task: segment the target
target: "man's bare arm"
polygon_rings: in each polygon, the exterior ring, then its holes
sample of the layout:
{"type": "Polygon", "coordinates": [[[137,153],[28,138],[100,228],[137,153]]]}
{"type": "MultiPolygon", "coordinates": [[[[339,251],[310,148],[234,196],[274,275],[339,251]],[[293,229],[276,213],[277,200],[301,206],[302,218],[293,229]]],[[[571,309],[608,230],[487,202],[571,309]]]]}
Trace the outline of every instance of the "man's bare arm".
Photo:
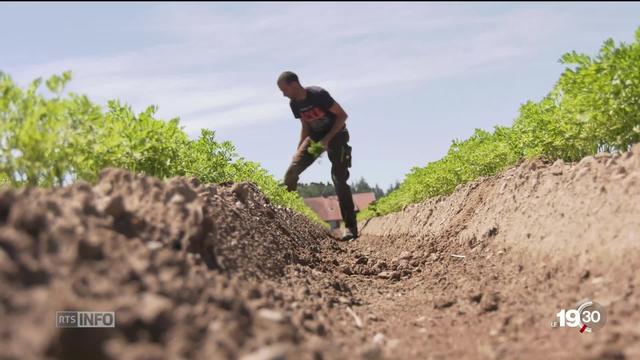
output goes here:
{"type": "Polygon", "coordinates": [[[325,144],[325,148],[328,148],[328,145],[333,138],[342,128],[345,123],[348,116],[341,106],[335,101],[333,105],[329,110],[336,115],[336,120],[332,128],[328,134],[322,139],[323,144],[325,144]]]}
{"type": "Polygon", "coordinates": [[[310,134],[309,125],[305,123],[305,122],[301,120],[301,126],[302,124],[300,139],[299,143],[297,147],[298,149],[304,141],[309,135],[310,134]]]}

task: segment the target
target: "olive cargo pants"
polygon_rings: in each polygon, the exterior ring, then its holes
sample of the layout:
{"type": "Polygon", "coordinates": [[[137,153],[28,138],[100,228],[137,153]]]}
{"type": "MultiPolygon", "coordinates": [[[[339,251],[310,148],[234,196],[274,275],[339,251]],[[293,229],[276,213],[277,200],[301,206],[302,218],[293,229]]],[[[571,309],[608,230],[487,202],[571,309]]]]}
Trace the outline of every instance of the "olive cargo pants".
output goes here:
{"type": "MultiPolygon", "coordinates": [[[[329,144],[328,155],[332,165],[331,170],[332,179],[338,199],[343,220],[346,228],[355,229],[357,225],[353,200],[351,189],[347,182],[349,178],[349,169],[351,166],[351,148],[348,144],[349,138],[349,134],[346,128],[336,134],[329,144]]],[[[296,191],[300,174],[316,160],[307,150],[310,145],[310,140],[308,137],[300,146],[296,152],[289,167],[286,172],[284,181],[289,191],[296,191]]]]}

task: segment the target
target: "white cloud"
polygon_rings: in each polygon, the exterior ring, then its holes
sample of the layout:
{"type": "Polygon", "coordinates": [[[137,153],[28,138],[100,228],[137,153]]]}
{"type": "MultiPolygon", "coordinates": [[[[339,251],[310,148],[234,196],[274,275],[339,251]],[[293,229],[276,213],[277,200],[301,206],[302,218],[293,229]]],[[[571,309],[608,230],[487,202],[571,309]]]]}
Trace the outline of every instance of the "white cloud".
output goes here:
{"type": "Polygon", "coordinates": [[[189,117],[188,121],[183,123],[188,134],[193,135],[198,134],[201,128],[208,128],[217,129],[225,127],[241,127],[258,123],[272,122],[287,118],[292,115],[285,111],[289,108],[280,102],[264,102],[234,108],[220,112],[208,113],[189,117]]]}
{"type": "Polygon", "coordinates": [[[10,68],[8,72],[21,82],[71,69],[75,75],[70,89],[87,95],[101,103],[116,97],[139,110],[151,104],[159,105],[159,116],[166,118],[179,116],[189,133],[197,133],[200,127],[232,127],[272,121],[289,115],[274,81],[281,70],[292,69],[299,72],[305,84],[322,84],[345,99],[361,96],[367,91],[386,91],[391,87],[424,82],[437,78],[462,75],[498,61],[518,61],[539,50],[539,45],[551,37],[563,15],[546,11],[514,11],[500,15],[478,15],[459,6],[446,7],[439,4],[244,4],[243,11],[233,13],[219,6],[213,11],[200,6],[162,6],[150,12],[142,24],[146,31],[171,38],[174,42],[107,57],[88,57],[63,59],[39,65],[10,68]]]}

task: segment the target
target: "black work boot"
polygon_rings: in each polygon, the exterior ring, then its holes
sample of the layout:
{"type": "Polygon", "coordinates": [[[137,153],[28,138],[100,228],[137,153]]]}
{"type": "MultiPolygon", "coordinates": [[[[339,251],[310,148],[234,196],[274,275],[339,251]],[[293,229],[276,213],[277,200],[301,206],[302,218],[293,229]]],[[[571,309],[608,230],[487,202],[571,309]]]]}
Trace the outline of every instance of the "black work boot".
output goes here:
{"type": "Polygon", "coordinates": [[[346,228],[341,239],[343,241],[348,241],[356,239],[358,237],[358,233],[357,228],[346,228]]]}

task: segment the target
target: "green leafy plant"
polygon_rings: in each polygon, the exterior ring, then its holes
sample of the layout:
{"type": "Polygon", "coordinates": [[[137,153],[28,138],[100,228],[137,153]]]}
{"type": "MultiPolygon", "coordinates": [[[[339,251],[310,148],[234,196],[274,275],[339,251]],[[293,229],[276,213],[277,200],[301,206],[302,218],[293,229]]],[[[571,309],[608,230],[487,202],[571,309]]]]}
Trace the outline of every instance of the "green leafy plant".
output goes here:
{"type": "Polygon", "coordinates": [[[421,167],[414,167],[397,189],[380,199],[358,215],[360,219],[381,215],[400,210],[406,205],[419,202],[431,197],[451,194],[458,185],[470,182],[482,176],[494,175],[524,158],[542,157],[551,160],[577,161],[583,157],[601,152],[618,152],[627,150],[635,143],[640,142],[640,28],[637,28],[634,43],[617,45],[610,39],[605,41],[595,57],[573,51],[563,55],[559,62],[567,66],[551,91],[539,102],[528,101],[521,106],[519,115],[510,127],[496,127],[492,133],[478,128],[470,138],[462,141],[454,140],[447,154],[441,159],[421,167]]]}
{"type": "Polygon", "coordinates": [[[259,186],[272,203],[300,212],[319,223],[324,224],[316,214],[305,205],[301,197],[295,192],[290,192],[257,163],[240,158],[231,142],[216,142],[214,130],[203,129],[198,139],[190,139],[179,124],[179,118],[164,121],[155,117],[156,107],[152,106],[137,114],[128,106],[116,101],[109,101],[105,109],[91,102],[86,96],[72,93],[63,96],[65,86],[71,79],[71,72],[52,76],[44,83],[52,96],[46,97],[38,92],[43,79],[37,78],[25,89],[18,87],[7,74],[0,72],[0,177],[0,183],[17,187],[25,185],[40,186],[65,185],[79,179],[93,182],[104,167],[116,167],[164,179],[176,176],[194,176],[206,183],[215,183],[249,181],[259,186]]]}
{"type": "Polygon", "coordinates": [[[310,154],[316,158],[317,158],[324,152],[324,148],[321,142],[318,142],[311,140],[310,144],[307,150],[309,154],[310,154]]]}

